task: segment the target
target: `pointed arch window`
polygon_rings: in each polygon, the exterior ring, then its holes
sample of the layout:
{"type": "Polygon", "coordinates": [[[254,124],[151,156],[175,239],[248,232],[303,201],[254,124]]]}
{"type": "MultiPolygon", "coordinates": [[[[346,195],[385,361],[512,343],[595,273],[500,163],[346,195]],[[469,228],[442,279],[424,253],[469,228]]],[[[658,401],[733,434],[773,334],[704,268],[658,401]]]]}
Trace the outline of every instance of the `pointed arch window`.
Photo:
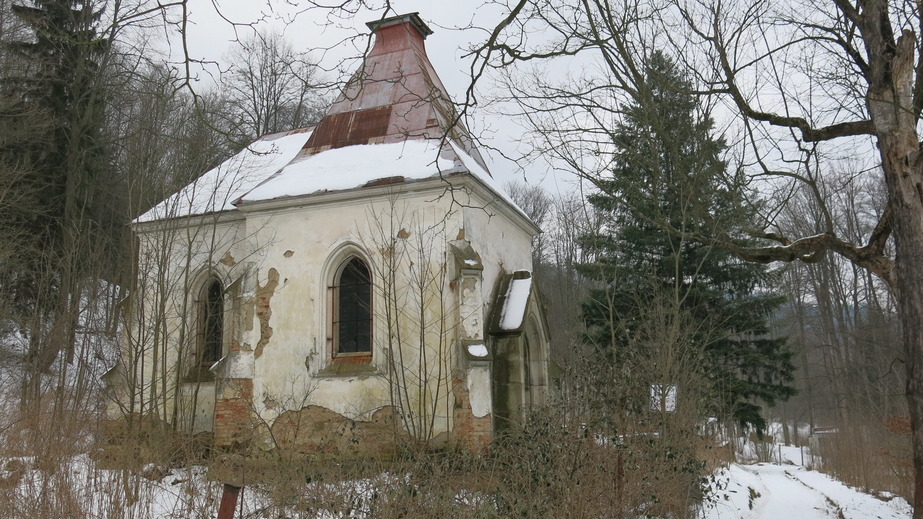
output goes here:
{"type": "Polygon", "coordinates": [[[334,355],[370,355],[372,351],[372,284],[370,271],[366,263],[358,257],[350,257],[339,270],[331,287],[332,301],[332,338],[334,355]]]}
{"type": "Polygon", "coordinates": [[[219,279],[211,278],[203,286],[199,302],[199,333],[198,358],[200,367],[206,369],[210,367],[221,358],[223,351],[224,317],[224,289],[219,279]]]}

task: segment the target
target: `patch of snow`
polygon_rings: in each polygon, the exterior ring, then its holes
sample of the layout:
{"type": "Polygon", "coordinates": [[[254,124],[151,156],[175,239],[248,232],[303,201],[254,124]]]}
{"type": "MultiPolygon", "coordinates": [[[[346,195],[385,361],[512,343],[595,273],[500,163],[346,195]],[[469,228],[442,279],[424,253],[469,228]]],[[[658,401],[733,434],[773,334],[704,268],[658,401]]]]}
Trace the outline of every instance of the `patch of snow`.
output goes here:
{"type": "Polygon", "coordinates": [[[464,263],[468,265],[477,265],[478,263],[478,261],[471,259],[468,259],[464,260],[464,263]]]}
{"type": "Polygon", "coordinates": [[[882,499],[849,487],[827,475],[801,466],[802,453],[806,463],[810,457],[802,448],[769,444],[774,451],[778,451],[782,459],[781,464],[769,463],[744,464],[735,463],[717,472],[712,480],[709,497],[700,516],[701,519],[768,519],[780,517],[788,517],[802,519],[819,519],[833,517],[848,519],[878,518],[883,519],[910,519],[913,509],[906,500],[896,497],[882,499]]]}
{"type": "Polygon", "coordinates": [[[524,316],[529,295],[531,291],[531,277],[523,279],[513,279],[511,282],[506,294],[506,299],[502,311],[500,321],[500,328],[503,330],[515,330],[521,327],[524,316]]]}
{"type": "Polygon", "coordinates": [[[467,346],[467,350],[469,354],[475,357],[482,358],[488,356],[488,350],[484,344],[473,344],[467,346]]]}
{"type": "Polygon", "coordinates": [[[276,175],[253,189],[243,197],[243,201],[248,202],[303,195],[326,191],[342,190],[360,187],[371,181],[392,177],[403,177],[407,179],[423,179],[458,170],[452,161],[439,156],[439,142],[434,140],[408,140],[403,142],[379,144],[357,145],[329,150],[297,160],[286,166],[276,175]]]}
{"type": "Polygon", "coordinates": [[[905,500],[898,498],[884,501],[851,488],[824,474],[797,466],[765,464],[749,465],[733,464],[717,474],[712,493],[712,500],[702,515],[702,519],[766,519],[784,517],[804,519],[817,519],[833,517],[848,519],[874,518],[885,519],[910,519],[912,512],[911,507],[905,500]]]}
{"type": "Polygon", "coordinates": [[[185,187],[134,220],[137,223],[177,217],[205,214],[233,209],[234,201],[274,174],[293,160],[311,135],[310,130],[298,133],[269,135],[259,139],[217,167],[207,172],[185,187]]]}

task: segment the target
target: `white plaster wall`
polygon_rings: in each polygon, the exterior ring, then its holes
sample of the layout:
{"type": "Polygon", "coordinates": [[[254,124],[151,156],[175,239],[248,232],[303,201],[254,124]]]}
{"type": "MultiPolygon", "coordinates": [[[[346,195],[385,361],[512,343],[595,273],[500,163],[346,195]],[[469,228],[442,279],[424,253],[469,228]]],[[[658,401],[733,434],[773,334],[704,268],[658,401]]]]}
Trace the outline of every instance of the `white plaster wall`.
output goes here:
{"type": "MultiPolygon", "coordinates": [[[[146,382],[140,396],[147,397],[155,359],[167,348],[167,370],[175,369],[178,351],[188,349],[194,341],[180,338],[184,323],[192,325],[190,296],[208,268],[220,275],[228,287],[236,282],[235,302],[226,302],[226,310],[239,312],[226,318],[225,347],[237,340],[242,351],[227,368],[241,376],[251,372],[254,380],[254,411],[270,421],[281,412],[318,404],[354,419],[364,419],[380,407],[391,404],[389,373],[381,341],[387,336],[379,311],[385,306],[376,298],[375,343],[373,347],[373,370],[359,374],[331,376],[322,371],[330,365],[331,353],[327,338],[327,279],[324,269],[330,255],[347,243],[362,249],[378,282],[384,244],[403,230],[409,232],[408,243],[422,235],[421,230],[428,229],[434,261],[452,261],[446,256],[448,241],[458,239],[461,229],[483,261],[483,323],[499,273],[531,268],[531,234],[487,203],[462,191],[447,196],[444,183],[433,183],[430,189],[402,193],[403,185],[387,192],[377,189],[377,197],[326,202],[315,197],[308,206],[238,211],[231,222],[206,218],[201,229],[143,226],[139,235],[139,285],[131,302],[137,318],[135,343],[143,359],[138,379],[146,382]],[[272,271],[278,272],[278,284],[269,296],[271,335],[260,352],[257,348],[261,338],[260,308],[260,288],[268,285],[272,271]],[[165,320],[167,333],[156,344],[148,342],[157,320],[165,320]]],[[[448,387],[453,377],[471,378],[466,381],[476,413],[489,413],[489,376],[484,372],[457,373],[451,349],[458,330],[450,321],[443,332],[445,341],[431,347],[430,358],[443,357],[442,380],[431,380],[428,392],[437,417],[436,434],[451,428],[452,404],[448,387]],[[448,352],[435,350],[449,345],[448,352]]],[[[450,304],[456,300],[449,287],[454,272],[449,272],[443,285],[446,307],[426,307],[428,321],[441,312],[456,321],[460,312],[450,304]]],[[[198,403],[196,427],[202,428],[214,399],[203,398],[198,403]]],[[[419,343],[407,342],[404,347],[419,349],[419,343]]]]}
{"type": "MultiPolygon", "coordinates": [[[[439,197],[444,187],[437,186],[431,191],[400,194],[398,190],[373,202],[365,199],[248,214],[247,228],[272,230],[277,238],[259,251],[258,283],[265,286],[270,268],[279,272],[279,285],[270,301],[272,336],[256,362],[254,398],[258,410],[267,417],[291,409],[299,409],[307,404],[320,405],[354,419],[363,419],[382,406],[391,404],[389,373],[383,342],[387,332],[382,313],[385,304],[376,290],[374,325],[376,339],[373,349],[372,373],[345,375],[326,375],[322,372],[330,364],[332,352],[327,340],[328,282],[325,268],[331,255],[347,244],[357,247],[371,263],[373,282],[380,288],[383,245],[403,230],[409,233],[408,242],[416,242],[424,230],[444,223],[442,230],[427,235],[433,261],[445,262],[447,242],[456,237],[461,227],[461,215],[448,196],[439,197]]],[[[436,434],[450,427],[451,408],[447,399],[452,367],[447,361],[455,331],[450,322],[444,339],[446,366],[441,380],[431,380],[429,395],[440,395],[436,413],[439,423],[436,434]]],[[[438,317],[440,308],[426,308],[427,320],[438,317]]],[[[447,318],[451,319],[455,312],[446,307],[447,318]]],[[[446,297],[450,296],[447,278],[444,288],[446,297]]],[[[259,330],[259,321],[254,317],[254,329],[259,330]]],[[[432,352],[431,358],[438,358],[438,352],[432,352]]]]}
{"type": "MultiPolygon", "coordinates": [[[[178,367],[181,353],[185,362],[195,345],[195,313],[194,296],[209,275],[219,275],[226,289],[244,274],[248,265],[239,262],[253,246],[253,241],[245,235],[243,220],[223,221],[215,217],[199,218],[200,226],[186,226],[187,221],[164,222],[140,226],[137,233],[138,245],[137,280],[131,293],[130,324],[123,342],[123,363],[136,374],[134,388],[128,390],[129,397],[134,396],[134,409],[140,410],[144,401],[145,412],[150,414],[151,394],[161,395],[156,399],[160,416],[170,417],[176,404],[175,380],[184,378],[190,366],[178,367]],[[161,383],[164,378],[167,382],[167,395],[162,395],[161,383]]],[[[193,424],[193,431],[210,430],[214,406],[214,383],[201,383],[199,392],[192,391],[194,383],[182,383],[179,390],[184,395],[180,409],[193,424]],[[195,409],[187,409],[193,400],[191,394],[196,394],[195,409]]],[[[232,340],[246,342],[247,333],[232,316],[234,301],[225,301],[225,352],[232,340]]]]}
{"type": "Polygon", "coordinates": [[[493,411],[491,388],[491,376],[489,367],[483,366],[476,366],[467,370],[467,385],[472,413],[474,416],[479,418],[487,415],[493,411]]]}
{"type": "Polygon", "coordinates": [[[192,416],[186,416],[187,424],[187,432],[194,433],[212,431],[214,423],[214,409],[216,392],[214,383],[203,383],[197,387],[193,384],[185,384],[181,387],[180,398],[184,402],[182,408],[186,409],[192,416]]]}
{"type": "Polygon", "coordinates": [[[466,238],[470,241],[473,248],[480,254],[484,268],[482,289],[485,298],[489,298],[496,288],[498,279],[503,272],[509,273],[519,270],[532,271],[531,249],[532,237],[528,231],[501,213],[495,208],[488,206],[482,209],[485,202],[471,204],[462,211],[466,238]]]}

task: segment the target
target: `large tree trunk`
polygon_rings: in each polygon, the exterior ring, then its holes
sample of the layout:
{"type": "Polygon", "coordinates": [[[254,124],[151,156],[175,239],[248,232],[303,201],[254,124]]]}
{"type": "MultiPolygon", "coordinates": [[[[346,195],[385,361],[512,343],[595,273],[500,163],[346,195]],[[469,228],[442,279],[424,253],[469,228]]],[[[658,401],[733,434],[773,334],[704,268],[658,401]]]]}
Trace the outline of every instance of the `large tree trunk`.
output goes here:
{"type": "MultiPolygon", "coordinates": [[[[902,167],[890,172],[886,170],[892,205],[894,209],[894,223],[896,284],[895,289],[901,323],[906,371],[906,395],[911,422],[914,472],[914,519],[923,519],[923,368],[920,364],[923,350],[923,266],[920,262],[923,257],[923,166],[923,162],[905,160],[902,167]]],[[[902,148],[895,146],[890,154],[882,147],[883,154],[894,155],[902,148]]],[[[908,158],[919,153],[914,145],[914,151],[903,156],[908,158]]]]}
{"type": "MultiPolygon", "coordinates": [[[[897,248],[898,302],[905,348],[906,380],[906,395],[911,422],[914,474],[914,519],[923,519],[923,371],[920,364],[920,354],[923,349],[923,269],[919,263],[923,255],[923,202],[916,194],[912,196],[916,198],[914,208],[907,207],[902,216],[895,223],[895,243],[897,248]]],[[[916,169],[916,179],[923,178],[923,173],[916,169]]]]}
{"type": "Polygon", "coordinates": [[[917,117],[913,109],[914,63],[916,39],[913,33],[905,32],[898,40],[896,46],[888,48],[886,38],[866,38],[870,54],[894,58],[873,64],[869,91],[867,96],[869,110],[878,138],[878,144],[892,212],[893,234],[896,251],[892,287],[896,294],[902,330],[906,371],[906,395],[911,422],[914,472],[914,519],[923,519],[923,370],[919,360],[923,349],[923,239],[923,158],[916,129],[917,117]],[[874,42],[881,42],[881,48],[874,48],[874,42]]]}

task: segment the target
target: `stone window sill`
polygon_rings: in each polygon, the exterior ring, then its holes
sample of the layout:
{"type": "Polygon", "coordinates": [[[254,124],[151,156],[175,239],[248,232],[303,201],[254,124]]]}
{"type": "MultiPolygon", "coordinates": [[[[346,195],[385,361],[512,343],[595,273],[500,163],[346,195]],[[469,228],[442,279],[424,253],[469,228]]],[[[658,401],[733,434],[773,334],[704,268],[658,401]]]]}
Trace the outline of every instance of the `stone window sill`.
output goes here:
{"type": "Polygon", "coordinates": [[[382,375],[381,371],[371,362],[372,358],[370,355],[350,355],[348,356],[341,356],[333,358],[328,364],[315,375],[319,377],[342,377],[373,376],[382,375]]]}
{"type": "Polygon", "coordinates": [[[197,368],[193,368],[182,380],[183,383],[206,383],[215,381],[215,375],[209,368],[211,364],[207,366],[204,365],[197,368]]]}

